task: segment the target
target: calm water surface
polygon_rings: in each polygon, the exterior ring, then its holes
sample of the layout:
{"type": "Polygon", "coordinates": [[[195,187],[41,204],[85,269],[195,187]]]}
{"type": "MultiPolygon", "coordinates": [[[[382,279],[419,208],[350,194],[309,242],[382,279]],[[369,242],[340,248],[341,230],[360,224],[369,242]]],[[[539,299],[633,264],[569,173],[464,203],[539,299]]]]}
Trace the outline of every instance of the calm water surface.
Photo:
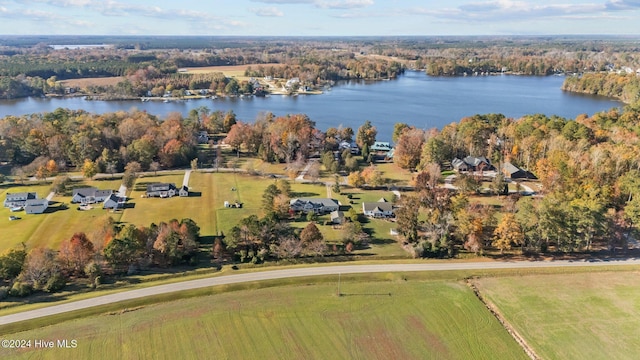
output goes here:
{"type": "Polygon", "coordinates": [[[321,95],[273,96],[263,98],[205,99],[164,103],[157,101],[144,102],[136,101],[87,101],[81,98],[67,98],[49,99],[33,98],[0,101],[0,117],[52,111],[59,107],[84,110],[95,113],[111,112],[136,108],[163,117],[172,112],[178,112],[186,116],[192,109],[204,106],[212,110],[234,111],[240,120],[252,122],[261,112],[269,111],[279,116],[296,113],[306,113],[324,131],[327,127],[350,126],[356,129],[366,120],[370,120],[378,129],[379,140],[390,140],[394,123],[405,122],[420,128],[440,128],[449,123],[474,114],[501,113],[509,117],[517,118],[529,114],[542,113],[548,115],[557,115],[572,119],[583,112],[589,115],[615,107],[622,107],[622,103],[609,99],[563,92],[560,88],[564,78],[556,76],[545,77],[499,76],[443,78],[426,76],[423,72],[408,72],[396,80],[372,82],[347,82],[339,85],[321,95]]]}

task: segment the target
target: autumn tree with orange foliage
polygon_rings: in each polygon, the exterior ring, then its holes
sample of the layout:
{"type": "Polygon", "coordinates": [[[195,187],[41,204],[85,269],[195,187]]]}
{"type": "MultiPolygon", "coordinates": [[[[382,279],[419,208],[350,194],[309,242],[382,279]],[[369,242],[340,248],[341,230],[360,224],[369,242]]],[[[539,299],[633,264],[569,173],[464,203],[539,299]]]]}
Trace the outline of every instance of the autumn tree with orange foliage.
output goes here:
{"type": "Polygon", "coordinates": [[[58,258],[63,268],[67,273],[79,276],[84,275],[84,269],[88,263],[92,260],[95,254],[95,250],[92,242],[90,241],[85,233],[81,232],[73,235],[71,239],[62,243],[58,256],[58,258]]]}

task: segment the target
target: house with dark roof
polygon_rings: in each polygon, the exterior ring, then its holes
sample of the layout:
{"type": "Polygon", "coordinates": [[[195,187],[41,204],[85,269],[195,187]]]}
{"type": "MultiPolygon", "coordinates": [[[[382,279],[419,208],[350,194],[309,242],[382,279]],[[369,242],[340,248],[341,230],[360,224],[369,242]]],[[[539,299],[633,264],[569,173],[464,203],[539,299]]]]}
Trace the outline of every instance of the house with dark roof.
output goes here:
{"type": "Polygon", "coordinates": [[[100,203],[104,202],[108,198],[113,194],[113,190],[100,190],[94,187],[88,187],[82,188],[73,189],[73,195],[71,201],[73,203],[79,203],[83,205],[89,204],[100,203]]]}
{"type": "Polygon", "coordinates": [[[298,198],[290,200],[290,209],[294,211],[299,211],[307,213],[312,212],[319,214],[330,213],[339,210],[339,204],[337,200],[328,198],[298,198]]]}
{"type": "Polygon", "coordinates": [[[125,202],[126,202],[126,198],[118,196],[117,194],[112,193],[110,196],[103,201],[103,209],[115,209],[124,208],[125,202]]]}
{"type": "Polygon", "coordinates": [[[458,158],[454,158],[451,162],[453,169],[459,172],[468,171],[469,169],[469,165],[465,162],[462,160],[458,158]]]}
{"type": "Polygon", "coordinates": [[[156,183],[147,185],[147,189],[146,194],[147,197],[154,197],[167,198],[172,197],[176,195],[178,191],[174,183],[156,183]]]}
{"type": "Polygon", "coordinates": [[[26,213],[29,214],[40,214],[44,213],[47,208],[48,208],[49,202],[47,199],[30,199],[25,202],[25,204],[24,208],[26,213]]]}
{"type": "Polygon", "coordinates": [[[515,179],[538,179],[535,175],[528,171],[520,168],[514,165],[509,162],[506,162],[501,165],[500,169],[506,178],[515,179]]]}
{"type": "Polygon", "coordinates": [[[362,204],[363,208],[363,212],[365,216],[376,218],[380,218],[393,217],[394,215],[394,209],[393,204],[386,202],[363,202],[362,204]]]}
{"type": "Polygon", "coordinates": [[[468,156],[463,159],[455,158],[451,162],[453,169],[459,172],[470,171],[493,170],[494,168],[491,164],[490,160],[485,157],[480,157],[468,156]]]}
{"type": "Polygon", "coordinates": [[[477,171],[486,170],[491,170],[495,168],[491,165],[491,164],[490,160],[485,157],[480,157],[468,156],[463,159],[463,161],[469,166],[469,170],[477,171]]]}
{"type": "Polygon", "coordinates": [[[25,207],[27,200],[33,200],[38,199],[37,193],[33,192],[22,192],[20,193],[6,193],[6,198],[4,202],[4,207],[10,208],[14,208],[25,207]]]}

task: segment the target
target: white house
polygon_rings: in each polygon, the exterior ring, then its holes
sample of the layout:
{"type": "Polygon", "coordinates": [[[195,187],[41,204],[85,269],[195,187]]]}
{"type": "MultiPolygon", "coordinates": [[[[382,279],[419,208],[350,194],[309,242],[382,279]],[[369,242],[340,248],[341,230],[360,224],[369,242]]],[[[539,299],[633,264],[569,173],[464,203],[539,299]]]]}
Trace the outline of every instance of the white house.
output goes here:
{"type": "Polygon", "coordinates": [[[103,205],[103,209],[113,209],[124,208],[124,206],[126,198],[120,197],[115,194],[112,193],[108,198],[104,200],[103,205]]]}
{"type": "Polygon", "coordinates": [[[100,190],[94,187],[88,187],[84,188],[78,188],[73,190],[73,195],[71,201],[73,203],[79,203],[84,205],[104,202],[107,199],[113,194],[113,190],[100,190]]]}
{"type": "Polygon", "coordinates": [[[394,209],[392,204],[387,202],[363,202],[362,204],[363,208],[363,212],[365,216],[377,218],[394,217],[394,209]]]}
{"type": "Polygon", "coordinates": [[[188,186],[184,185],[179,189],[179,196],[182,197],[188,197],[189,195],[189,190],[188,186]]]}
{"type": "Polygon", "coordinates": [[[24,208],[26,213],[29,214],[42,214],[48,208],[49,202],[47,199],[30,199],[32,200],[27,200],[25,205],[24,208]]]}
{"type": "Polygon", "coordinates": [[[163,198],[172,197],[176,195],[178,191],[174,183],[155,183],[147,185],[147,189],[146,194],[147,197],[159,197],[163,198]]]}
{"type": "Polygon", "coordinates": [[[24,207],[29,199],[30,200],[38,199],[37,193],[31,192],[23,192],[21,193],[6,193],[6,198],[4,202],[4,207],[11,208],[15,208],[24,207]]]}

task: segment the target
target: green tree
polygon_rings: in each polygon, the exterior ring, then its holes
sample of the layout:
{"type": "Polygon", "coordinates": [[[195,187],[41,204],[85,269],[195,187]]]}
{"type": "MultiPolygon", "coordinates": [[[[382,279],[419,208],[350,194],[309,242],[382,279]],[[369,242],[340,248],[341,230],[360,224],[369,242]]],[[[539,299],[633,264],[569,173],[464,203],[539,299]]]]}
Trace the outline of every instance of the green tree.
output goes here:
{"type": "Polygon", "coordinates": [[[10,249],[1,256],[0,257],[0,279],[3,279],[9,281],[15,278],[22,272],[25,260],[27,256],[26,247],[23,243],[21,248],[10,249]]]}
{"type": "Polygon", "coordinates": [[[363,125],[359,127],[356,136],[356,144],[361,148],[363,148],[366,143],[370,148],[375,142],[377,134],[377,130],[368,119],[363,125]]]}

